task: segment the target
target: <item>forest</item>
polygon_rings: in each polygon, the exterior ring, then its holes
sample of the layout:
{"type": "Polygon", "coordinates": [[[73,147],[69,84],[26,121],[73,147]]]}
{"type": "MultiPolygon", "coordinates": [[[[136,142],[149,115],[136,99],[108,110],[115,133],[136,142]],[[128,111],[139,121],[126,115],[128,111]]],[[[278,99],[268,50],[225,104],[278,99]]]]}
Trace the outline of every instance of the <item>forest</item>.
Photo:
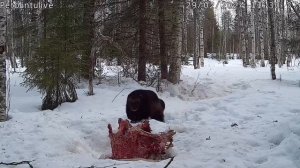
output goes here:
{"type": "Polygon", "coordinates": [[[227,60],[236,56],[243,60],[243,67],[254,67],[259,66],[264,67],[266,59],[271,65],[272,79],[276,79],[275,64],[291,66],[293,58],[298,58],[300,53],[299,26],[299,2],[288,0],[275,0],[266,1],[262,0],[240,1],[220,1],[212,2],[207,0],[185,1],[171,1],[153,0],[149,1],[127,0],[59,0],[51,2],[35,0],[29,1],[7,1],[6,14],[1,19],[6,22],[5,45],[7,58],[10,62],[13,70],[19,66],[26,67],[23,84],[30,89],[37,87],[44,96],[42,109],[53,109],[64,102],[73,102],[77,100],[76,85],[83,80],[89,80],[88,95],[93,95],[93,82],[97,77],[99,83],[104,76],[102,63],[109,65],[114,64],[121,67],[119,75],[132,78],[145,85],[160,88],[161,83],[166,81],[176,85],[180,80],[181,65],[187,64],[192,57],[194,69],[198,69],[204,66],[204,58],[211,57],[227,63],[227,60]],[[214,8],[219,6],[219,16],[217,19],[214,8]]]}
{"type": "MultiPolygon", "coordinates": [[[[228,112],[227,118],[222,119],[223,113],[218,113],[218,123],[227,120],[233,127],[243,125],[237,121],[252,120],[248,115],[256,114],[254,118],[265,118],[264,122],[269,122],[263,115],[258,113],[267,104],[277,105],[282,114],[278,112],[274,116],[282,117],[284,109],[289,109],[288,119],[281,118],[288,123],[300,123],[295,118],[299,117],[300,111],[296,98],[299,94],[300,80],[299,76],[300,62],[300,0],[294,0],[24,0],[20,1],[8,0],[0,0],[0,143],[5,126],[16,120],[26,122],[30,120],[25,115],[33,115],[34,122],[39,126],[48,116],[53,123],[47,126],[60,130],[59,122],[68,122],[68,117],[79,123],[69,111],[83,110],[73,115],[90,118],[93,123],[96,115],[110,112],[112,105],[115,111],[104,117],[101,127],[125,115],[124,104],[128,91],[135,89],[148,89],[154,91],[166,101],[166,123],[177,132],[188,132],[187,137],[194,134],[186,130],[197,128],[185,124],[190,123],[207,125],[197,120],[198,112],[202,114],[211,108],[228,112]],[[229,113],[227,100],[230,104],[230,94],[236,102],[230,105],[238,107],[231,109],[240,111],[251,109],[247,104],[258,103],[253,112],[237,113],[240,118],[233,121],[234,114],[229,113]],[[244,97],[236,98],[248,92],[252,99],[244,97]],[[196,103],[205,104],[205,107],[196,107],[196,103]],[[38,111],[40,117],[35,116],[32,111],[38,111]],[[61,116],[60,120],[55,120],[55,115],[61,116]],[[182,119],[185,126],[179,126],[182,119]],[[287,95],[294,95],[293,100],[287,95]],[[261,97],[255,102],[256,96],[261,97]],[[107,102],[106,98],[114,100],[107,102]],[[239,92],[239,96],[234,95],[239,92]],[[273,102],[268,102],[276,98],[273,102]]],[[[300,165],[299,150],[290,153],[291,162],[282,162],[276,166],[296,168],[300,165]]],[[[264,167],[275,167],[274,157],[267,159],[252,161],[264,167]]],[[[230,162],[230,158],[225,160],[229,167],[248,167],[251,163],[230,162]]],[[[277,140],[281,137],[289,138],[285,129],[281,134],[266,141],[278,145],[277,140]]],[[[266,114],[273,124],[280,120],[272,117],[273,107],[266,107],[266,114]]],[[[86,135],[87,127],[98,130],[99,127],[81,123],[80,133],[86,135]]],[[[298,146],[300,142],[292,141],[300,137],[299,128],[291,126],[290,130],[296,130],[293,134],[297,137],[289,141],[298,146]]],[[[208,113],[202,118],[208,118],[207,123],[214,124],[210,117],[216,116],[208,113]]],[[[185,142],[179,141],[178,151],[185,152],[181,147],[185,142]]],[[[64,129],[71,127],[73,131],[78,128],[70,123],[64,129]]],[[[174,167],[186,167],[184,161],[174,167]]],[[[214,162],[203,167],[213,167],[218,164],[214,162]]],[[[0,167],[5,155],[0,153],[0,167]]],[[[145,167],[143,163],[136,163],[136,167],[145,167]]],[[[154,166],[159,168],[166,163],[164,162],[154,166]]],[[[88,142],[95,145],[93,137],[88,142]]],[[[210,140],[212,135],[207,135],[206,141],[210,140]]],[[[252,123],[251,128],[250,133],[256,126],[252,123]]],[[[79,153],[88,150],[84,147],[79,153]]],[[[9,147],[10,137],[6,143],[9,147]]],[[[25,128],[32,129],[28,124],[25,128]]],[[[262,130],[265,123],[261,123],[262,130]]],[[[102,155],[107,155],[106,150],[102,155]]],[[[265,144],[264,148],[270,144],[265,144]]]]}

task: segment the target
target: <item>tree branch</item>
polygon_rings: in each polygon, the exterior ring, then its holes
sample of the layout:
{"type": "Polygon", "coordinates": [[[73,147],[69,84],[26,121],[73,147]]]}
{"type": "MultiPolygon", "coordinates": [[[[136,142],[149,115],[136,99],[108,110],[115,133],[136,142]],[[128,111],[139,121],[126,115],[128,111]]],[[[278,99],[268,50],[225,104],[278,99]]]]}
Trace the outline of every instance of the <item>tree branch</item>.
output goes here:
{"type": "Polygon", "coordinates": [[[123,89],[116,95],[112,101],[113,103],[114,101],[124,90],[129,89],[130,88],[125,88],[123,89]]]}
{"type": "Polygon", "coordinates": [[[32,161],[28,161],[14,162],[7,163],[3,162],[0,162],[0,165],[4,165],[11,166],[9,165],[14,166],[19,165],[26,164],[31,168],[33,168],[33,165],[32,167],[31,162],[35,161],[34,160],[32,161]]]}
{"type": "Polygon", "coordinates": [[[81,168],[106,168],[115,166],[129,164],[127,163],[121,163],[119,164],[115,163],[107,166],[99,167],[93,165],[89,167],[78,167],[81,168]]]}
{"type": "Polygon", "coordinates": [[[295,13],[298,17],[300,20],[300,12],[297,11],[291,0],[287,0],[290,2],[291,7],[295,13]]]}
{"type": "Polygon", "coordinates": [[[172,157],[169,161],[166,166],[163,167],[166,168],[173,162],[173,161],[175,157],[172,157]]]}
{"type": "Polygon", "coordinates": [[[99,40],[102,40],[107,42],[111,45],[118,49],[122,54],[123,56],[127,56],[126,52],[124,50],[118,43],[114,41],[114,39],[108,36],[106,36],[102,34],[100,33],[102,32],[98,32],[97,35],[98,38],[96,42],[99,42],[99,40]]]}

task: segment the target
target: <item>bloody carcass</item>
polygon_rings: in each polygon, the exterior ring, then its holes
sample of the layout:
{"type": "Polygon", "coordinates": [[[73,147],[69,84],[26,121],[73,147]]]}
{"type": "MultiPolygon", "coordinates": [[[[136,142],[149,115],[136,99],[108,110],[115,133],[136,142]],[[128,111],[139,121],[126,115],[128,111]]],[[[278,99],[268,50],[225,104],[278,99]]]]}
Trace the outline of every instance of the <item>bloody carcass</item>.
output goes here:
{"type": "Polygon", "coordinates": [[[148,120],[134,126],[131,125],[128,120],[119,119],[119,127],[117,132],[113,134],[112,128],[110,124],[108,125],[109,133],[109,137],[111,141],[112,155],[111,159],[133,159],[137,158],[158,160],[163,159],[167,157],[167,150],[174,145],[172,144],[173,140],[173,136],[176,133],[172,130],[156,134],[151,133],[150,125],[148,120]]]}

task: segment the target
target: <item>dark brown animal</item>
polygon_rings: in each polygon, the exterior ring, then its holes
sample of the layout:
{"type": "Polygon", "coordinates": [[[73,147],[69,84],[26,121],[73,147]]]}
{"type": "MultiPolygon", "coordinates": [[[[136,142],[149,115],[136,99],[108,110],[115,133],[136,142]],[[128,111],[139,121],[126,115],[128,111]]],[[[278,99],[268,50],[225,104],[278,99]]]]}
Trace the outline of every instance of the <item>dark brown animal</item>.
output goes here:
{"type": "Polygon", "coordinates": [[[154,92],[150,90],[135,90],[128,95],[127,99],[126,108],[126,112],[127,116],[131,121],[132,122],[138,122],[142,120],[151,118],[159,121],[164,122],[164,114],[165,104],[163,100],[158,98],[157,94],[154,92]]]}

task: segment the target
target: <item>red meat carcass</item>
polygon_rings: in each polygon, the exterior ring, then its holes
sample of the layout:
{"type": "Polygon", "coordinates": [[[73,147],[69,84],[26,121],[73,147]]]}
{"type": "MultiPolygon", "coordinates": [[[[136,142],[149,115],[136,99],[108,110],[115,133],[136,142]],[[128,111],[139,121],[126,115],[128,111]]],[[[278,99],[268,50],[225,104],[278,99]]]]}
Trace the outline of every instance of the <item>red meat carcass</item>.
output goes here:
{"type": "Polygon", "coordinates": [[[172,142],[173,140],[173,136],[176,133],[172,130],[165,132],[157,134],[152,134],[150,126],[148,119],[136,126],[131,125],[128,120],[119,119],[119,127],[117,132],[113,134],[112,128],[110,124],[108,126],[109,132],[109,136],[111,141],[112,153],[112,159],[132,159],[136,158],[149,159],[159,160],[167,157],[167,149],[173,146],[172,142]]]}

